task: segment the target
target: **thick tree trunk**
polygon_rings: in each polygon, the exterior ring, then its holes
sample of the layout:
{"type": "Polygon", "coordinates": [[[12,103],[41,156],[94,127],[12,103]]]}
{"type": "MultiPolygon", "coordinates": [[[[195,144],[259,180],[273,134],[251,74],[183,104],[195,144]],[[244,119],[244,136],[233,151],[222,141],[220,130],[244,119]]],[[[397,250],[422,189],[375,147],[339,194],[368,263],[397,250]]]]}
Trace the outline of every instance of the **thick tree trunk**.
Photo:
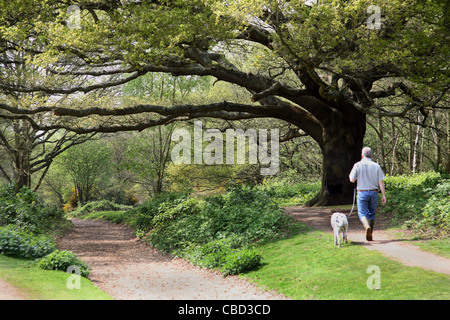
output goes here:
{"type": "Polygon", "coordinates": [[[320,192],[306,205],[313,206],[325,206],[347,204],[351,204],[353,200],[354,189],[355,185],[349,181],[349,174],[354,164],[361,159],[361,151],[363,147],[363,141],[366,129],[366,115],[354,109],[350,114],[343,115],[337,112],[335,116],[330,116],[330,121],[323,125],[323,140],[320,144],[323,156],[322,186],[320,192]]]}
{"type": "Polygon", "coordinates": [[[30,188],[31,184],[30,160],[30,154],[27,152],[22,152],[19,150],[16,155],[14,160],[15,160],[14,164],[15,176],[15,192],[18,193],[22,187],[26,186],[26,187],[30,188]]]}
{"type": "Polygon", "coordinates": [[[18,193],[22,187],[26,186],[26,187],[30,188],[31,184],[31,174],[30,161],[32,146],[31,148],[30,133],[30,126],[27,122],[23,121],[18,121],[13,124],[14,135],[15,141],[14,164],[14,172],[15,192],[18,193]]]}
{"type": "Polygon", "coordinates": [[[360,160],[362,146],[362,141],[357,143],[333,145],[334,144],[328,144],[322,147],[323,159],[323,163],[322,184],[320,192],[310,201],[306,204],[310,206],[325,206],[347,204],[353,203],[353,192],[355,185],[349,181],[349,174],[354,163],[360,160]]]}

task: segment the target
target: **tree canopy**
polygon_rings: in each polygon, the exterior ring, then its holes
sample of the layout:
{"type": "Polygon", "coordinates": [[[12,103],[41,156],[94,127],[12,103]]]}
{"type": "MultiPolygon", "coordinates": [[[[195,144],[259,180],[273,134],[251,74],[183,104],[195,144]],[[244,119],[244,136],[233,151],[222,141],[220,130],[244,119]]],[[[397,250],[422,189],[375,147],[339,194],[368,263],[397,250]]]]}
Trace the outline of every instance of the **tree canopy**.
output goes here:
{"type": "Polygon", "coordinates": [[[425,125],[431,109],[448,109],[449,1],[410,0],[376,1],[370,0],[289,1],[259,0],[247,1],[187,0],[163,1],[141,0],[80,0],[76,1],[48,0],[44,1],[17,0],[2,2],[0,9],[0,63],[4,67],[0,73],[0,89],[5,97],[14,93],[48,95],[47,99],[36,104],[14,105],[1,98],[0,117],[27,120],[35,130],[48,130],[62,128],[79,133],[139,130],[180,120],[202,117],[208,117],[232,120],[264,117],[281,119],[294,125],[310,136],[320,145],[323,155],[323,187],[315,202],[321,204],[348,201],[353,189],[347,178],[351,165],[358,160],[366,128],[366,115],[404,117],[416,123],[418,112],[422,115],[421,124],[425,125]],[[117,87],[151,72],[169,73],[175,76],[207,76],[247,89],[252,97],[246,102],[222,101],[164,106],[150,102],[131,104],[105,103],[105,98],[97,99],[99,94],[117,87]],[[25,65],[33,71],[26,81],[18,81],[8,69],[25,65]]]}

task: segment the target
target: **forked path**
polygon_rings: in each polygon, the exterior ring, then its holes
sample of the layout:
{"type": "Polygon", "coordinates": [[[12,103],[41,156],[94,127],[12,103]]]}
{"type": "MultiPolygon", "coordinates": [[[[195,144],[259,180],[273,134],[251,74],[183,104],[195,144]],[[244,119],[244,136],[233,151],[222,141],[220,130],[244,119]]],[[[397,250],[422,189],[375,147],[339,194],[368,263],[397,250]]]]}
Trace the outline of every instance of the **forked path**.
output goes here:
{"type": "Polygon", "coordinates": [[[172,256],[163,254],[142,242],[132,234],[131,230],[125,226],[115,224],[104,221],[82,220],[73,219],[74,226],[73,230],[58,241],[58,247],[62,250],[70,250],[91,267],[90,280],[100,288],[116,299],[137,300],[238,300],[250,300],[287,299],[282,295],[264,291],[242,279],[235,276],[224,277],[216,272],[199,268],[181,259],[177,259],[172,256]]]}
{"type": "MultiPolygon", "coordinates": [[[[223,277],[216,272],[198,268],[181,259],[177,259],[172,256],[163,254],[137,239],[127,227],[103,221],[79,220],[73,219],[74,226],[73,230],[57,241],[59,249],[72,251],[91,267],[90,279],[100,288],[116,299],[143,300],[147,299],[170,300],[218,300],[243,299],[247,300],[286,299],[284,295],[264,291],[252,284],[235,276],[223,277]]],[[[404,243],[401,239],[391,239],[383,229],[382,217],[378,218],[375,226],[374,241],[368,243],[364,238],[364,233],[356,214],[349,219],[349,239],[354,243],[365,246],[369,249],[378,250],[393,259],[410,266],[416,266],[442,273],[450,274],[450,260],[422,251],[413,245],[404,243]]],[[[330,219],[332,212],[326,208],[285,207],[288,214],[314,228],[332,233],[330,219]]],[[[15,288],[0,280],[0,299],[26,299],[15,288]]]]}
{"type": "MultiPolygon", "coordinates": [[[[450,274],[450,259],[435,255],[431,253],[420,250],[418,247],[411,244],[405,243],[404,239],[392,239],[387,233],[383,231],[385,224],[381,215],[377,217],[374,230],[374,241],[369,242],[365,240],[365,235],[364,230],[358,218],[357,213],[353,213],[349,220],[348,238],[353,243],[365,246],[369,249],[381,251],[385,255],[392,259],[409,266],[415,266],[441,273],[450,274]]],[[[330,222],[332,211],[326,208],[302,207],[286,207],[285,211],[296,219],[310,226],[323,231],[333,233],[330,222]]],[[[349,212],[344,212],[348,215],[349,212]]]]}

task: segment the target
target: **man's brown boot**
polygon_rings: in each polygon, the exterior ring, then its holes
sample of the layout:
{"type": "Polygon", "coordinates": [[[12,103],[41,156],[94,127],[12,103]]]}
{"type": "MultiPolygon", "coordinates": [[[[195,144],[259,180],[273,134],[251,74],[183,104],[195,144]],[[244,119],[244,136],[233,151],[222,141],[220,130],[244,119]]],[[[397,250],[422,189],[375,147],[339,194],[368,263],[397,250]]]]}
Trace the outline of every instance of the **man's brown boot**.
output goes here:
{"type": "Polygon", "coordinates": [[[371,234],[372,232],[371,237],[372,239],[368,241],[372,241],[373,240],[374,224],[374,218],[373,220],[369,220],[369,225],[371,229],[371,234]]]}
{"type": "MultiPolygon", "coordinates": [[[[366,231],[365,236],[367,241],[372,241],[372,229],[369,223],[369,221],[366,217],[362,217],[361,220],[362,223],[366,231]]],[[[372,219],[371,221],[373,221],[372,219]]]]}

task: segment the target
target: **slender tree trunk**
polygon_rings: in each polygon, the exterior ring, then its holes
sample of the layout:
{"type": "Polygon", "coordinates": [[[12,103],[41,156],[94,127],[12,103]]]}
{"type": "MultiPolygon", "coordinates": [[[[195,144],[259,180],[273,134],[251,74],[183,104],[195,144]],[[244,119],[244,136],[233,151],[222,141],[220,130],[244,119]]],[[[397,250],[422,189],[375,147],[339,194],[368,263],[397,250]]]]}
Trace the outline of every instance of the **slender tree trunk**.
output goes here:
{"type": "Polygon", "coordinates": [[[47,166],[46,166],[39,179],[37,184],[36,185],[33,190],[35,193],[38,190],[42,183],[42,182],[46,175],[50,167],[50,165],[49,165],[47,166]]]}
{"type": "Polygon", "coordinates": [[[447,113],[447,117],[446,135],[446,172],[449,173],[450,173],[450,113],[447,113]]]}
{"type": "Polygon", "coordinates": [[[435,169],[439,169],[441,162],[441,147],[438,132],[435,128],[437,127],[436,122],[436,111],[433,109],[431,113],[432,119],[432,123],[433,129],[431,129],[431,132],[433,140],[435,152],[434,159],[434,163],[433,165],[435,169]]]}
{"type": "MultiPolygon", "coordinates": [[[[393,143],[392,154],[392,160],[390,174],[393,175],[395,171],[395,166],[398,162],[397,158],[397,148],[401,131],[401,127],[397,132],[393,143]]],[[[392,119],[392,131],[394,135],[395,130],[394,119],[392,119]]],[[[398,168],[400,166],[397,164],[398,168]]]]}
{"type": "Polygon", "coordinates": [[[379,147],[380,153],[379,155],[380,163],[379,163],[383,171],[383,172],[387,172],[386,159],[385,151],[384,130],[382,124],[382,118],[380,115],[378,118],[379,143],[379,147]]]}
{"type": "Polygon", "coordinates": [[[419,160],[419,171],[423,171],[424,169],[424,151],[425,133],[426,128],[424,128],[422,129],[421,138],[420,157],[419,160]]]}
{"type": "MultiPolygon", "coordinates": [[[[418,150],[420,134],[421,131],[419,130],[421,129],[420,125],[417,125],[417,127],[414,141],[413,148],[412,168],[412,172],[413,174],[416,173],[418,166],[419,151],[418,150]]],[[[420,113],[418,115],[418,123],[420,123],[420,118],[421,120],[420,113]]]]}

